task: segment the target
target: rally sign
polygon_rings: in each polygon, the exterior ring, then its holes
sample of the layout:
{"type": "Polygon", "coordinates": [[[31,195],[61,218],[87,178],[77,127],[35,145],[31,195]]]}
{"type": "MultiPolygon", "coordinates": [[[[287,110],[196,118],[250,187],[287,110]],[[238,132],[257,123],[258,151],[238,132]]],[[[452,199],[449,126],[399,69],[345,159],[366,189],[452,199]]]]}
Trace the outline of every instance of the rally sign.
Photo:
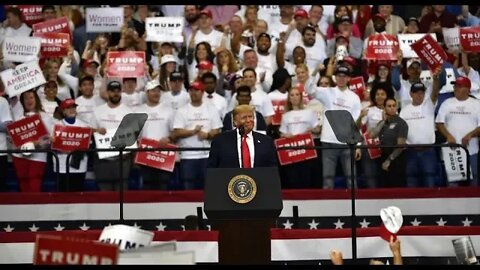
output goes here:
{"type": "Polygon", "coordinates": [[[436,70],[437,68],[442,66],[443,62],[448,58],[445,52],[439,44],[433,39],[431,35],[425,34],[424,37],[416,41],[415,43],[411,44],[412,49],[416,52],[419,57],[427,64],[432,72],[436,70]]]}
{"type": "MultiPolygon", "coordinates": [[[[112,149],[114,148],[111,144],[112,141],[117,130],[118,129],[107,129],[105,134],[103,135],[97,132],[94,133],[94,139],[96,144],[96,148],[99,149],[112,149]]],[[[102,159],[114,157],[119,156],[119,152],[115,151],[99,151],[97,152],[99,159],[102,159]]],[[[136,141],[133,145],[126,147],[127,149],[132,148],[137,148],[137,144],[136,141]]],[[[128,153],[130,153],[125,151],[124,154],[128,153]]]]}
{"type": "Polygon", "coordinates": [[[31,37],[13,36],[5,37],[2,47],[3,56],[5,61],[18,62],[26,62],[38,60],[40,50],[41,42],[39,38],[31,37]]]}
{"type": "Polygon", "coordinates": [[[92,132],[92,129],[88,128],[71,126],[55,125],[53,133],[54,139],[51,147],[52,149],[64,152],[71,152],[77,150],[85,150],[89,148],[90,140],[92,132]]]}
{"type": "Polygon", "coordinates": [[[446,77],[446,81],[445,85],[442,86],[439,93],[441,94],[451,92],[455,91],[452,83],[455,82],[456,79],[455,74],[453,68],[445,68],[446,77]]]}
{"type": "Polygon", "coordinates": [[[60,17],[62,18],[53,19],[42,22],[35,24],[32,26],[34,34],[35,33],[63,33],[68,34],[71,38],[71,34],[69,26],[68,19],[65,17],[60,17]]]}
{"type": "Polygon", "coordinates": [[[163,42],[184,42],[182,33],[184,26],[184,17],[147,17],[145,26],[146,28],[146,41],[163,42]]]}
{"type": "Polygon", "coordinates": [[[43,5],[6,5],[5,8],[6,9],[10,7],[17,7],[22,12],[23,18],[23,22],[24,22],[29,26],[31,26],[36,23],[43,21],[42,9],[43,5]]]}
{"type": "MultiPolygon", "coordinates": [[[[425,34],[399,34],[397,35],[401,50],[404,58],[415,58],[419,56],[412,49],[410,45],[414,43],[418,40],[422,38],[425,34]]],[[[435,41],[437,40],[436,33],[430,33],[430,34],[435,41]]]]}
{"type": "Polygon", "coordinates": [[[70,38],[68,34],[62,33],[49,33],[37,32],[32,35],[41,39],[41,58],[58,57],[62,57],[67,56],[70,46],[70,38]]]}
{"type": "Polygon", "coordinates": [[[273,107],[275,113],[272,118],[272,125],[281,125],[281,122],[282,116],[285,110],[285,107],[287,103],[288,102],[284,99],[284,100],[271,100],[273,107]]]}
{"type": "MultiPolygon", "coordinates": [[[[166,171],[173,172],[175,163],[176,153],[175,151],[154,151],[150,152],[137,152],[134,163],[166,171]]],[[[160,146],[158,140],[151,139],[147,138],[142,138],[139,143],[141,148],[176,148],[176,146],[172,144],[167,144],[164,146],[160,146]]]]}
{"type": "MultiPolygon", "coordinates": [[[[465,151],[460,148],[442,147],[442,155],[444,163],[448,181],[451,182],[463,181],[467,180],[467,156],[465,151]]],[[[470,168],[470,179],[473,179],[472,171],[470,168]]]]}
{"type": "Polygon", "coordinates": [[[420,79],[421,81],[424,85],[428,85],[432,83],[433,82],[432,73],[430,70],[422,70],[420,75],[420,79]]]}
{"type": "Polygon", "coordinates": [[[397,60],[397,55],[399,48],[399,43],[396,37],[392,35],[386,34],[374,34],[369,37],[368,40],[365,56],[366,59],[375,60],[397,60]]]}
{"type": "Polygon", "coordinates": [[[38,234],[35,242],[33,264],[36,265],[116,265],[118,261],[119,251],[118,247],[115,245],[98,242],[86,239],[55,235],[44,235],[38,234]]]}
{"type": "MultiPolygon", "coordinates": [[[[284,165],[301,162],[306,160],[313,159],[317,158],[317,154],[315,149],[300,149],[296,150],[281,150],[277,151],[278,158],[281,165],[284,165]]],[[[311,133],[305,133],[296,135],[291,138],[284,138],[276,139],[274,142],[277,149],[283,147],[293,147],[308,146],[315,147],[313,137],[311,133]]]]}
{"type": "Polygon", "coordinates": [[[460,40],[459,31],[460,33],[459,27],[455,27],[453,28],[442,28],[442,32],[445,44],[447,48],[452,50],[453,51],[458,51],[460,48],[460,40]]]}
{"type": "Polygon", "coordinates": [[[460,28],[459,32],[460,38],[460,42],[461,46],[465,52],[480,52],[480,26],[477,26],[473,27],[464,27],[460,28]]]}
{"type": "Polygon", "coordinates": [[[107,53],[107,77],[115,77],[119,78],[130,77],[143,77],[145,74],[145,51],[113,51],[107,53]]]}
{"type": "Polygon", "coordinates": [[[358,76],[358,77],[351,78],[349,82],[349,89],[359,96],[360,100],[363,100],[364,98],[364,93],[366,89],[366,88],[363,77],[362,76],[358,76]]]}
{"type": "Polygon", "coordinates": [[[86,8],[86,14],[85,18],[86,22],[86,33],[93,32],[121,32],[121,29],[124,23],[124,10],[122,7],[116,8],[112,8],[86,8]]]}
{"type": "Polygon", "coordinates": [[[15,147],[20,147],[27,142],[31,142],[36,141],[45,136],[48,136],[49,134],[39,114],[35,114],[33,115],[11,123],[7,125],[7,131],[10,136],[15,147]]]}
{"type": "MultiPolygon", "coordinates": [[[[363,135],[364,140],[367,146],[376,146],[380,145],[380,141],[378,137],[372,139],[367,131],[363,135]]],[[[368,153],[371,159],[376,159],[380,157],[381,157],[381,149],[377,147],[373,148],[367,148],[368,153]]]]}
{"type": "Polygon", "coordinates": [[[99,242],[116,244],[119,247],[120,251],[123,251],[131,249],[136,249],[142,247],[150,246],[154,236],[154,233],[150,231],[144,230],[131,226],[120,224],[108,226],[103,229],[99,238],[99,242]]]}
{"type": "Polygon", "coordinates": [[[0,76],[4,84],[7,94],[11,97],[19,95],[24,92],[46,83],[46,81],[42,71],[39,66],[38,61],[30,61],[16,66],[15,69],[8,69],[0,73],[0,76]]]}

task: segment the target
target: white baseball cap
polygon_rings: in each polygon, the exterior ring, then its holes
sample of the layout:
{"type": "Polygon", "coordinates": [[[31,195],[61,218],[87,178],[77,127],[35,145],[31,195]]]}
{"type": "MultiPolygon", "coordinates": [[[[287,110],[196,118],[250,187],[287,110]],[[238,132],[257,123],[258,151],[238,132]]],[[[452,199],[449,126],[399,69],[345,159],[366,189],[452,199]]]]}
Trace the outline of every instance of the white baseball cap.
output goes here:
{"type": "Polygon", "coordinates": [[[400,208],[392,206],[385,208],[381,209],[380,214],[381,219],[383,224],[380,229],[380,235],[384,240],[389,241],[391,236],[397,237],[396,236],[403,224],[403,218],[400,208]]]}
{"type": "Polygon", "coordinates": [[[145,90],[147,91],[157,88],[155,87],[160,87],[161,89],[159,82],[157,80],[153,80],[148,82],[147,83],[145,87],[145,90]]]}
{"type": "MultiPolygon", "coordinates": [[[[28,142],[26,143],[22,145],[21,145],[20,149],[23,150],[34,150],[35,148],[35,146],[33,142],[28,142]]],[[[22,154],[22,155],[27,156],[33,155],[32,154],[32,152],[25,152],[23,153],[22,154]]]]}
{"type": "Polygon", "coordinates": [[[174,56],[170,54],[166,54],[161,57],[161,61],[160,65],[164,65],[166,63],[171,62],[175,62],[176,64],[176,60],[174,56]]]}
{"type": "Polygon", "coordinates": [[[419,63],[417,64],[421,65],[421,60],[418,58],[412,58],[408,60],[406,64],[407,69],[408,68],[414,63],[419,63]]]}

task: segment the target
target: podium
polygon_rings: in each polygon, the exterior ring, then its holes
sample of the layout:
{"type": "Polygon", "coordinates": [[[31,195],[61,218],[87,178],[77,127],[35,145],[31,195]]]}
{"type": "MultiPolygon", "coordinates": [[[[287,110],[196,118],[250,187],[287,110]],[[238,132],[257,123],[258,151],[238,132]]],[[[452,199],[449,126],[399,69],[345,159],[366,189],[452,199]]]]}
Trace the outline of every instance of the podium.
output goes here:
{"type": "Polygon", "coordinates": [[[218,258],[220,264],[269,264],[271,260],[271,236],[270,229],[275,226],[275,220],[280,214],[283,208],[280,179],[277,167],[262,167],[246,169],[236,168],[208,168],[204,192],[204,210],[207,217],[212,221],[213,229],[219,231],[218,247],[219,251],[218,258]]]}

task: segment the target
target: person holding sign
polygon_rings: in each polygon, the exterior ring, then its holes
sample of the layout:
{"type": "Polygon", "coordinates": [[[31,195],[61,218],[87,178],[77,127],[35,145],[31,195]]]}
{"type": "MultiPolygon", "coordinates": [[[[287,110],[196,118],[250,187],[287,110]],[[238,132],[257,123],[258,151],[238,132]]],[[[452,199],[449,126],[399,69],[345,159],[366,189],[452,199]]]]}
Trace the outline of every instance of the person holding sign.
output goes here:
{"type": "MultiPolygon", "coordinates": [[[[77,118],[77,105],[74,99],[65,99],[59,106],[62,113],[62,119],[55,122],[55,131],[52,140],[52,147],[53,149],[58,139],[63,143],[59,147],[64,150],[68,146],[76,146],[78,150],[80,143],[80,138],[84,139],[87,143],[87,149],[90,142],[91,132],[88,127],[87,123],[77,118]],[[83,132],[75,132],[72,130],[58,128],[61,127],[79,127],[88,128],[88,130],[83,130],[83,132]]],[[[54,164],[54,172],[59,174],[59,192],[70,192],[83,191],[83,189],[87,167],[88,158],[86,154],[80,152],[72,154],[69,161],[69,174],[67,178],[66,169],[68,152],[57,149],[61,151],[58,153],[59,163],[59,171],[56,172],[56,167],[54,164]]],[[[55,159],[53,159],[54,163],[55,164],[55,159]]]]}
{"type": "MultiPolygon", "coordinates": [[[[476,99],[469,96],[471,87],[471,81],[467,77],[459,76],[454,83],[454,96],[446,100],[440,106],[437,116],[435,120],[437,128],[446,139],[448,143],[456,143],[461,144],[468,148],[470,156],[470,160],[471,170],[473,174],[473,178],[470,186],[478,186],[478,181],[477,168],[479,145],[478,137],[480,134],[480,102],[476,99]]],[[[448,186],[458,186],[457,182],[450,182],[448,186]]]]}
{"type": "MultiPolygon", "coordinates": [[[[41,102],[36,90],[32,89],[22,93],[20,96],[20,102],[23,108],[24,114],[13,120],[17,121],[36,115],[40,116],[41,122],[33,128],[27,133],[21,133],[13,132],[17,129],[10,130],[10,136],[19,136],[23,143],[22,145],[15,145],[16,148],[32,150],[33,149],[45,149],[49,147],[51,134],[53,129],[53,119],[43,111],[41,102]],[[28,137],[35,138],[43,134],[40,138],[32,141],[28,141],[28,137]]],[[[43,152],[33,153],[13,154],[13,163],[21,192],[41,192],[42,182],[47,162],[47,153],[43,152]]],[[[22,127],[28,129],[29,124],[22,127]]],[[[19,127],[21,131],[22,126],[19,127]]]]}
{"type": "MultiPolygon", "coordinates": [[[[292,88],[288,93],[286,108],[283,114],[279,131],[282,138],[291,138],[298,134],[311,133],[320,134],[321,128],[316,113],[312,110],[306,109],[303,99],[303,93],[297,88],[292,88]]],[[[283,167],[286,178],[286,188],[311,188],[313,185],[313,181],[318,180],[313,178],[313,169],[316,164],[315,160],[310,159],[296,163],[288,164],[283,167]]],[[[296,151],[305,151],[303,150],[293,150],[296,151]]]]}

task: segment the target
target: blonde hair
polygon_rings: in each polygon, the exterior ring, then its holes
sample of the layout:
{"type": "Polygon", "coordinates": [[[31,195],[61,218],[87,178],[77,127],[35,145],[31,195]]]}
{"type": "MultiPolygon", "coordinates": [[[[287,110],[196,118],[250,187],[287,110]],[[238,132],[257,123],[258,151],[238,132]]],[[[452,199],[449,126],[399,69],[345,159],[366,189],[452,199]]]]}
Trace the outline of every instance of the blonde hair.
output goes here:
{"type": "Polygon", "coordinates": [[[293,90],[297,90],[299,92],[301,100],[300,105],[299,104],[300,109],[304,109],[305,107],[304,101],[303,98],[303,93],[299,88],[295,87],[292,87],[288,92],[287,98],[287,102],[285,108],[285,112],[287,112],[293,110],[293,106],[290,99],[290,94],[293,90]]]}
{"type": "Polygon", "coordinates": [[[235,107],[232,113],[232,116],[234,120],[236,116],[236,115],[240,113],[243,113],[250,112],[254,113],[255,109],[254,106],[250,105],[249,105],[243,104],[245,105],[239,105],[235,107]]]}

